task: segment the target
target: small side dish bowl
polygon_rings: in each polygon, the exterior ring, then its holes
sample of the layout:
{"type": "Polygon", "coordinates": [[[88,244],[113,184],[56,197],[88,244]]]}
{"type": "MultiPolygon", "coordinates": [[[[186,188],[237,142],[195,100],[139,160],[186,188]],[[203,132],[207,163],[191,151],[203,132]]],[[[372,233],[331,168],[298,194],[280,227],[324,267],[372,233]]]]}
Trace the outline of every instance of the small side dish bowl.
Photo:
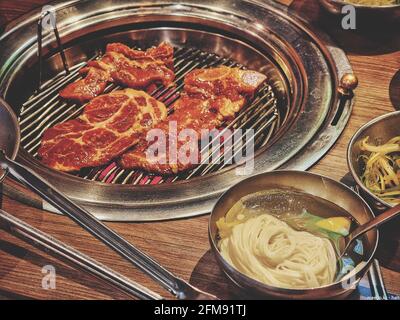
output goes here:
{"type": "Polygon", "coordinates": [[[368,136],[373,143],[380,144],[384,143],[387,141],[396,136],[400,136],[400,111],[393,112],[383,115],[372,120],[361,127],[353,136],[348,146],[347,155],[348,166],[353,178],[364,194],[373,200],[375,209],[383,210],[392,206],[391,204],[381,199],[371,192],[363,183],[361,179],[362,173],[362,167],[359,161],[359,158],[362,153],[360,149],[359,142],[363,139],[368,136]]]}
{"type": "MultiPolygon", "coordinates": [[[[370,24],[375,22],[379,22],[387,25],[400,22],[400,4],[378,5],[355,4],[348,1],[336,0],[320,0],[321,5],[327,10],[331,13],[337,15],[342,14],[342,8],[347,5],[351,5],[355,7],[358,18],[370,24]]],[[[374,26],[377,28],[380,26],[374,26]]]]}
{"type": "Polygon", "coordinates": [[[260,298],[309,299],[323,299],[343,297],[351,293],[367,270],[376,250],[379,235],[377,230],[372,230],[366,234],[365,254],[364,258],[365,264],[356,269],[351,277],[337,281],[325,286],[307,289],[289,289],[270,286],[253,279],[240,272],[226,261],[219,250],[218,243],[219,239],[217,223],[220,218],[225,217],[228,212],[239,200],[248,195],[261,191],[272,191],[285,194],[294,194],[301,195],[293,201],[288,198],[287,203],[284,198],[270,199],[263,202],[269,208],[285,211],[294,203],[297,208],[304,207],[312,212],[328,211],[327,215],[334,215],[332,208],[339,209],[343,213],[350,214],[354,220],[361,224],[365,223],[374,217],[373,212],[365,201],[356,193],[346,186],[329,178],[307,172],[297,171],[274,171],[254,176],[244,180],[232,187],[221,196],[214,207],[209,220],[209,237],[211,248],[220,266],[229,279],[241,289],[260,298]]]}

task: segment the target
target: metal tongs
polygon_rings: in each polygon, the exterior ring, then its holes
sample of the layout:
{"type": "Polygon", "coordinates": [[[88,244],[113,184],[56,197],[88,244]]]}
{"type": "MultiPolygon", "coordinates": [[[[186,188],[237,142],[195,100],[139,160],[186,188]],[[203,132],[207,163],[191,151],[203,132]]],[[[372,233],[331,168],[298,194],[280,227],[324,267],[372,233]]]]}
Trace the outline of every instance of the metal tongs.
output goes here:
{"type": "MultiPolygon", "coordinates": [[[[174,275],[144,253],[139,250],[84,209],[76,204],[31,170],[8,158],[4,153],[0,151],[0,166],[39,195],[49,203],[126,259],[161,285],[178,299],[218,299],[214,296],[202,291],[180,278],[174,275]]],[[[130,295],[143,299],[163,299],[159,295],[119,274],[80,252],[49,236],[5,212],[0,209],[0,227],[16,235],[27,242],[67,260],[117,287],[130,295]]]]}
{"type": "Polygon", "coordinates": [[[86,271],[95,276],[111,284],[125,293],[140,299],[151,300],[159,300],[163,298],[156,293],[134,282],[122,275],[112,270],[84,254],[31,226],[0,209],[0,228],[14,235],[24,241],[68,263],[75,265],[80,269],[86,271]]]}

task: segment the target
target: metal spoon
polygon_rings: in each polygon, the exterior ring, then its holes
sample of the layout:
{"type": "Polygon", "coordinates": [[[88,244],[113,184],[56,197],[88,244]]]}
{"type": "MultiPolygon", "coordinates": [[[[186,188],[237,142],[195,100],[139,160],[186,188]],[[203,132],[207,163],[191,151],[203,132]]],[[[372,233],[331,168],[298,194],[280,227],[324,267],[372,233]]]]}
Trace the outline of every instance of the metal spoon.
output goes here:
{"type": "Polygon", "coordinates": [[[385,223],[397,216],[400,212],[400,204],[399,204],[385,211],[378,216],[366,223],[357,227],[348,235],[342,238],[339,244],[340,255],[339,259],[346,253],[352,243],[358,238],[362,235],[374,228],[379,226],[384,223],[385,223]]]}

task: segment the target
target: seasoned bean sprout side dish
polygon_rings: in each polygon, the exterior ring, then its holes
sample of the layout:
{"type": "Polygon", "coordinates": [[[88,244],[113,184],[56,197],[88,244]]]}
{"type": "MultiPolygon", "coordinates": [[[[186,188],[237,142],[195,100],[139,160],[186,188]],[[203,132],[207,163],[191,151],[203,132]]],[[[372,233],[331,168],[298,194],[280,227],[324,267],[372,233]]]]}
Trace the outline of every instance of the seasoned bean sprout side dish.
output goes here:
{"type": "Polygon", "coordinates": [[[361,180],[368,189],[379,198],[393,205],[400,203],[400,136],[396,136],[385,143],[380,145],[376,145],[370,142],[369,136],[359,142],[360,148],[363,152],[359,159],[362,170],[361,180]]]}

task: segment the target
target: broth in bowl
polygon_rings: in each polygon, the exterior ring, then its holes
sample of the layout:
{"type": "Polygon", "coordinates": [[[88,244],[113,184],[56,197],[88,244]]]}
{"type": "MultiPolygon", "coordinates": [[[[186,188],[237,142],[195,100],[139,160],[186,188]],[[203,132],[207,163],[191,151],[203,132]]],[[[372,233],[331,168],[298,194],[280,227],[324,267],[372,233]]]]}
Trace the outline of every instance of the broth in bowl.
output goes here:
{"type": "Polygon", "coordinates": [[[347,235],[349,231],[357,226],[357,222],[345,210],[334,204],[322,199],[317,200],[321,205],[318,211],[315,207],[307,208],[307,203],[315,202],[315,197],[300,192],[276,190],[267,190],[246,195],[233,205],[226,215],[216,222],[218,230],[218,248],[223,258],[232,266],[240,272],[267,285],[281,288],[296,289],[307,289],[325,286],[344,279],[363,267],[368,259],[364,251],[364,244],[366,237],[359,240],[349,253],[338,259],[338,247],[340,238],[347,235]]]}

